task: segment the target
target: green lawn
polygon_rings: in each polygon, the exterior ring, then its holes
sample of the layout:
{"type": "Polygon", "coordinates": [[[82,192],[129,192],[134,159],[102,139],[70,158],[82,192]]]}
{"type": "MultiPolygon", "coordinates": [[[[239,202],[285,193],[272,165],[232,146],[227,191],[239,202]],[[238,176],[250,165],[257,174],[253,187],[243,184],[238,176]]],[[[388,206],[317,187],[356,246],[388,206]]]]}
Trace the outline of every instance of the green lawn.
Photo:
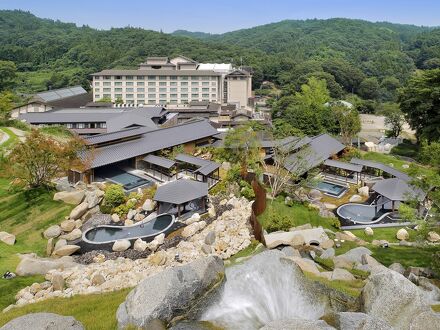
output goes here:
{"type": "Polygon", "coordinates": [[[289,219],[289,226],[293,227],[309,223],[313,226],[320,226],[334,230],[336,229],[332,225],[332,220],[325,218],[319,216],[318,211],[314,209],[310,209],[306,206],[301,204],[295,204],[291,207],[284,204],[284,199],[279,197],[272,201],[268,200],[267,203],[267,207],[264,213],[259,216],[258,218],[263,227],[267,226],[269,221],[271,221],[271,214],[275,214],[289,219]]]}
{"type": "Polygon", "coordinates": [[[438,251],[439,247],[415,247],[395,246],[391,246],[388,248],[383,248],[379,247],[369,246],[373,253],[373,257],[386,266],[396,262],[401,263],[405,267],[413,266],[418,267],[430,267],[433,259],[433,253],[438,251]]]}
{"type": "MultiPolygon", "coordinates": [[[[44,189],[16,192],[9,190],[9,179],[4,178],[0,178],[0,225],[1,231],[6,231],[16,235],[16,244],[11,247],[1,242],[0,265],[0,275],[7,271],[14,271],[19,261],[17,253],[23,253],[36,252],[43,257],[47,242],[42,236],[42,232],[51,225],[62,221],[66,215],[68,215],[73,207],[62,202],[52,201],[53,191],[49,191],[44,189]]],[[[0,309],[6,307],[19,289],[36,281],[36,278],[18,278],[10,280],[0,280],[0,285],[2,296],[0,300],[0,309]]]]}
{"type": "Polygon", "coordinates": [[[396,155],[407,157],[410,157],[416,159],[418,155],[419,149],[419,145],[415,144],[408,140],[404,140],[404,142],[392,148],[391,153],[391,154],[396,155]]]}
{"type": "Polygon", "coordinates": [[[16,143],[19,141],[18,136],[12,132],[9,128],[3,127],[1,127],[0,130],[9,135],[9,139],[7,141],[0,145],[0,150],[2,149],[4,150],[11,149],[14,145],[16,143]]]}
{"type": "Polygon", "coordinates": [[[71,298],[55,298],[37,303],[24,306],[10,311],[6,313],[0,313],[0,327],[9,321],[19,316],[30,313],[43,312],[50,312],[58,314],[72,316],[81,322],[87,330],[100,330],[117,329],[116,311],[119,306],[125,299],[130,289],[127,289],[119,291],[97,295],[78,295],[71,298]]]}
{"type": "MultiPolygon", "coordinates": [[[[363,229],[354,230],[350,230],[352,233],[358,237],[363,240],[371,243],[374,240],[386,240],[391,243],[396,243],[400,241],[396,238],[396,234],[400,227],[396,227],[392,228],[373,228],[374,234],[373,236],[366,236],[363,229]]],[[[406,229],[408,232],[410,236],[409,241],[410,241],[414,240],[416,233],[417,232],[411,229],[406,229]]]]}

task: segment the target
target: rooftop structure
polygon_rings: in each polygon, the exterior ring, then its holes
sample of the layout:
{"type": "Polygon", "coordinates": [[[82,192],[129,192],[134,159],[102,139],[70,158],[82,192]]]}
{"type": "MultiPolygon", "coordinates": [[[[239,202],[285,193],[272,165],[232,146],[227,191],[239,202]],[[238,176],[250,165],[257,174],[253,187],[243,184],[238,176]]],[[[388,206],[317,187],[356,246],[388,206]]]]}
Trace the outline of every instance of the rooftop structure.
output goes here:
{"type": "Polygon", "coordinates": [[[140,64],[138,70],[105,70],[92,74],[93,80],[93,100],[97,101],[103,98],[109,98],[113,101],[121,98],[125,104],[171,105],[183,105],[195,101],[215,102],[224,104],[231,103],[237,104],[239,108],[248,108],[252,93],[251,89],[252,77],[249,71],[237,69],[230,64],[202,64],[181,55],[172,59],[165,57],[149,57],[145,62],[140,64]]]}
{"type": "Polygon", "coordinates": [[[412,179],[408,175],[395,169],[390,166],[380,163],[372,161],[356,158],[352,158],[350,162],[354,164],[362,165],[369,168],[376,169],[380,171],[384,172],[394,177],[401,179],[405,181],[409,181],[412,179]]]}

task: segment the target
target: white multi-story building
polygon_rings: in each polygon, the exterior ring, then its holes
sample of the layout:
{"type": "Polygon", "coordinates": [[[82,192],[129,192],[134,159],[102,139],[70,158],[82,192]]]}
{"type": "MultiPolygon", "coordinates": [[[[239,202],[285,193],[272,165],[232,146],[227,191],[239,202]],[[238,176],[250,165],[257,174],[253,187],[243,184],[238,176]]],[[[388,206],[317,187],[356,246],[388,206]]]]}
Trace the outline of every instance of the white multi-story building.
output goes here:
{"type": "Polygon", "coordinates": [[[145,63],[141,63],[138,70],[105,70],[93,74],[93,100],[97,101],[104,98],[109,98],[114,102],[119,99],[124,103],[137,105],[141,104],[169,106],[187,104],[192,101],[205,101],[226,104],[236,104],[238,108],[248,108],[252,94],[252,75],[247,71],[233,68],[231,64],[201,64],[182,56],[171,59],[164,57],[149,57],[145,63]]]}

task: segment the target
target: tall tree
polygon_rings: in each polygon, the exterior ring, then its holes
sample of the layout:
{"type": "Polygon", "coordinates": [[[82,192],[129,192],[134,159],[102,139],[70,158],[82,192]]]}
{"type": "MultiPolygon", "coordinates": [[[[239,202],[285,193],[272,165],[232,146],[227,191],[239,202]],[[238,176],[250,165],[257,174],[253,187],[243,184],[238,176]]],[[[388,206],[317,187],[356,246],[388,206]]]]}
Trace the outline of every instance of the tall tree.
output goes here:
{"type": "Polygon", "coordinates": [[[397,138],[402,131],[404,123],[405,125],[405,120],[403,112],[400,109],[398,104],[392,103],[388,103],[383,105],[383,109],[382,111],[385,117],[385,124],[389,126],[390,129],[388,133],[391,137],[397,138]]]}
{"type": "Polygon", "coordinates": [[[337,105],[332,107],[331,107],[336,116],[337,121],[340,129],[340,133],[342,137],[343,143],[347,145],[351,145],[352,140],[355,135],[360,132],[361,128],[361,123],[359,114],[356,109],[351,109],[343,105],[337,105]]]}
{"type": "Polygon", "coordinates": [[[15,78],[16,78],[16,71],[17,71],[15,63],[11,61],[6,61],[0,60],[0,91],[4,90],[13,86],[15,78]]]}
{"type": "Polygon", "coordinates": [[[400,107],[410,125],[416,132],[418,138],[425,138],[429,141],[436,141],[440,140],[440,69],[433,69],[420,72],[412,77],[408,82],[407,86],[402,89],[399,97],[400,107]]]}

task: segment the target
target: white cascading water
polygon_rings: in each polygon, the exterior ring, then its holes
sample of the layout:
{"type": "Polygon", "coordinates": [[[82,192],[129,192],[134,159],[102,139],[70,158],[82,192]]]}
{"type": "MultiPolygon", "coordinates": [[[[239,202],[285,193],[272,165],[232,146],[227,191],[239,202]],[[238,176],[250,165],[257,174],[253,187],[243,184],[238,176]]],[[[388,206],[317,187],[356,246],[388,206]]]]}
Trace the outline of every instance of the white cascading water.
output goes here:
{"type": "Polygon", "coordinates": [[[243,264],[231,267],[226,270],[226,282],[219,301],[205,311],[202,316],[202,320],[211,322],[226,329],[255,330],[272,321],[299,318],[312,320],[321,317],[324,313],[324,305],[318,301],[314,301],[310,294],[306,293],[299,280],[299,270],[288,263],[281,261],[280,257],[285,255],[278,251],[267,251],[254,256],[243,264]]]}

